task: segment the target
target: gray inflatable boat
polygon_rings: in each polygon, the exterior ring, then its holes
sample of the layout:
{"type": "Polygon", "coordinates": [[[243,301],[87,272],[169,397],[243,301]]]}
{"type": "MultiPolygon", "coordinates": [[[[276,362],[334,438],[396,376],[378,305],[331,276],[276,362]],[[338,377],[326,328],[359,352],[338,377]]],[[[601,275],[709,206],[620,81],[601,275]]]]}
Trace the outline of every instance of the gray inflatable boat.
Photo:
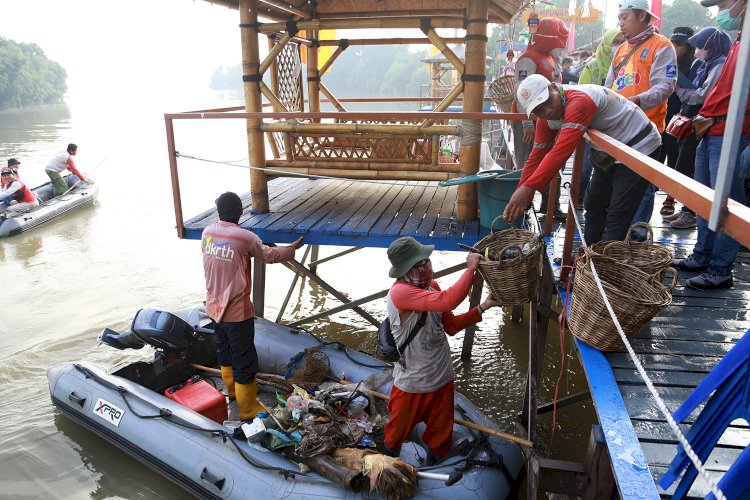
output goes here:
{"type": "MultiPolygon", "coordinates": [[[[172,314],[151,309],[138,311],[129,332],[120,333],[105,329],[100,340],[119,349],[143,347],[146,343],[156,348],[154,359],[121,365],[110,370],[82,361],[48,369],[48,382],[53,403],[67,417],[111,443],[197,497],[204,498],[380,498],[374,491],[347,489],[315,472],[300,473],[299,466],[285,457],[234,435],[230,429],[162,395],[165,388],[184,381],[197,372],[191,365],[215,363],[211,324],[201,307],[172,314]]],[[[430,467],[421,466],[427,450],[420,444],[424,426],[420,423],[402,448],[401,458],[421,470],[415,498],[452,498],[501,499],[515,496],[523,477],[524,461],[521,449],[509,440],[486,436],[462,426],[454,425],[452,457],[430,467]]],[[[391,366],[367,354],[336,343],[324,343],[310,333],[283,326],[258,318],[255,325],[255,342],[262,372],[281,374],[290,358],[309,347],[318,347],[328,356],[332,374],[344,372],[350,381],[359,382],[378,372],[390,372],[391,366]]],[[[461,394],[455,393],[456,417],[495,429],[495,425],[461,394]]],[[[392,382],[386,382],[375,390],[388,393],[392,382]]]]}
{"type": "MultiPolygon", "coordinates": [[[[0,216],[0,237],[11,236],[25,232],[79,209],[93,204],[98,194],[99,190],[95,183],[81,182],[77,176],[71,174],[64,178],[71,190],[60,197],[53,197],[53,185],[49,182],[32,189],[40,203],[37,207],[32,207],[27,211],[15,213],[4,213],[5,217],[0,216]]],[[[7,207],[4,203],[0,203],[0,212],[4,211],[7,207]]]]}

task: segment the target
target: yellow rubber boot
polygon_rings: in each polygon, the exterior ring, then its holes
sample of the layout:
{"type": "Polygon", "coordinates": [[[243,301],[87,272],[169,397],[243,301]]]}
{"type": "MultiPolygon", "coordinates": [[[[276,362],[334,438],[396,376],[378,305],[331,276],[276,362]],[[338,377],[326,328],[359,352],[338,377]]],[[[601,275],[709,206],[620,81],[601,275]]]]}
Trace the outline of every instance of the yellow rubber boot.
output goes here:
{"type": "Polygon", "coordinates": [[[245,384],[235,383],[236,399],[238,405],[240,420],[252,420],[258,412],[264,411],[257,401],[257,385],[254,378],[252,382],[245,384]]]}
{"type": "Polygon", "coordinates": [[[231,366],[225,366],[221,365],[221,376],[224,383],[227,389],[227,392],[230,399],[235,399],[235,384],[233,378],[233,371],[231,366]]]}

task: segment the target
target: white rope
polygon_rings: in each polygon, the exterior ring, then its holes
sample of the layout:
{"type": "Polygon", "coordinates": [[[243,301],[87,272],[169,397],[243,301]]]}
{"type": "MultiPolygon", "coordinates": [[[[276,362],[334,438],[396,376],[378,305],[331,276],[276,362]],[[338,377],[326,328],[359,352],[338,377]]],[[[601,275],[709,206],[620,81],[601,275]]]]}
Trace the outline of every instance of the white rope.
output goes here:
{"type": "Polygon", "coordinates": [[[415,184],[407,182],[395,181],[382,181],[366,179],[355,179],[342,177],[307,174],[267,168],[239,165],[232,163],[201,158],[176,152],[176,155],[183,158],[212,163],[239,167],[246,168],[288,176],[295,176],[309,178],[331,180],[350,181],[362,183],[402,186],[429,188],[438,188],[441,186],[435,185],[429,185],[415,184]]]}
{"type": "MultiPolygon", "coordinates": [[[[594,265],[593,260],[589,259],[593,276],[605,304],[621,338],[641,377],[654,398],[659,409],[666,419],[673,432],[677,437],[685,452],[702,477],[708,484],[715,497],[720,500],[726,500],[725,496],[714,481],[708,474],[702,462],[694,451],[674,420],[671,414],[645,371],[622,328],[610,303],[594,265]]],[[[588,246],[584,238],[584,234],[571,200],[569,200],[573,217],[583,245],[588,246]]]]}

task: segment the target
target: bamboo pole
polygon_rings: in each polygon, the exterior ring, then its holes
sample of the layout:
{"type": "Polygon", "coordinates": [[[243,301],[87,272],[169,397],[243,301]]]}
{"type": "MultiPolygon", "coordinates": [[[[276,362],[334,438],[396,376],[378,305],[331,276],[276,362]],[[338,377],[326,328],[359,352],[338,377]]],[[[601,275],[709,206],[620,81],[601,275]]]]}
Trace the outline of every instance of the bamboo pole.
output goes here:
{"type": "MultiPolygon", "coordinates": [[[[318,84],[321,74],[319,70],[319,50],[317,43],[319,36],[318,30],[312,30],[307,32],[311,39],[315,42],[312,46],[307,48],[307,74],[308,96],[308,109],[312,112],[320,112],[320,89],[318,84]]],[[[314,120],[313,121],[318,122],[321,120],[314,120]]]]}
{"type": "MultiPolygon", "coordinates": [[[[433,26],[425,33],[435,47],[439,49],[440,51],[461,75],[465,73],[464,64],[436,32],[433,26]]],[[[468,42],[467,45],[467,53],[465,58],[468,62],[468,42]]],[[[486,31],[486,25],[485,27],[485,33],[486,31]]]]}
{"type": "MultiPolygon", "coordinates": [[[[458,82],[458,83],[435,108],[433,112],[442,112],[446,110],[456,99],[464,90],[464,82],[458,82]]],[[[433,124],[435,120],[426,119],[422,122],[421,126],[428,126],[433,124]]]]}
{"type": "Polygon", "coordinates": [[[375,172],[379,171],[384,172],[396,172],[401,171],[447,173],[454,174],[458,176],[460,173],[458,164],[452,163],[441,163],[434,165],[427,163],[384,163],[365,161],[338,161],[316,160],[304,160],[298,159],[293,162],[282,160],[268,160],[267,167],[275,169],[302,169],[306,168],[334,170],[339,171],[347,171],[352,170],[360,172],[368,171],[375,172]]]}
{"type": "MultiPolygon", "coordinates": [[[[262,122],[260,118],[247,118],[247,134],[249,155],[251,166],[258,167],[250,170],[250,187],[253,213],[263,213],[269,211],[269,202],[266,172],[257,169],[266,166],[264,134],[259,127],[262,122]]],[[[254,32],[247,29],[241,29],[242,55],[242,63],[243,75],[255,76],[260,80],[259,67],[259,48],[258,35],[254,32]]],[[[262,103],[259,82],[245,81],[243,85],[244,89],[246,113],[262,112],[262,103]]],[[[258,23],[258,0],[239,0],[240,23],[244,25],[252,25],[258,23]]]]}
{"type": "MultiPolygon", "coordinates": [[[[414,10],[374,10],[366,11],[346,11],[328,12],[326,11],[320,12],[321,17],[328,19],[365,18],[366,17],[409,17],[414,16],[414,10]]],[[[418,14],[423,17],[432,16],[455,17],[463,18],[465,14],[464,9],[458,8],[449,9],[445,8],[443,9],[419,9],[418,14]]],[[[409,2],[413,4],[416,2],[409,2]]]]}
{"type": "Polygon", "coordinates": [[[345,107],[341,103],[320,80],[318,83],[320,90],[334,106],[338,111],[343,112],[347,111],[345,107]]]}
{"type": "MultiPolygon", "coordinates": [[[[382,38],[378,39],[347,39],[348,44],[351,46],[369,46],[392,45],[418,45],[432,44],[432,41],[428,38],[382,38]]],[[[327,46],[337,46],[340,44],[340,40],[320,40],[319,43],[320,47],[327,46]]],[[[443,41],[449,44],[462,44],[465,42],[464,38],[443,38],[443,41]]]]}
{"type": "Polygon", "coordinates": [[[440,139],[438,135],[434,135],[432,139],[431,148],[431,165],[438,165],[439,163],[440,143],[440,139]]]}
{"type": "MultiPolygon", "coordinates": [[[[474,81],[468,80],[464,82],[464,93],[463,110],[471,112],[481,112],[483,107],[485,67],[486,63],[486,44],[487,26],[486,22],[473,22],[468,25],[467,32],[467,40],[465,53],[466,65],[464,76],[469,75],[482,77],[481,81],[474,81]]],[[[458,185],[457,218],[462,221],[476,220],[478,204],[476,183],[458,185]]],[[[470,175],[477,172],[479,163],[481,146],[481,136],[477,142],[469,144],[465,137],[461,142],[460,155],[461,175],[470,175]]],[[[469,2],[468,13],[468,18],[474,20],[482,19],[487,21],[488,15],[488,0],[476,0],[469,2]]],[[[481,128],[481,122],[474,121],[475,126],[481,128]]]]}
{"type": "Polygon", "coordinates": [[[388,171],[362,170],[329,169],[319,168],[306,168],[278,167],[273,169],[273,175],[282,176],[286,175],[291,176],[318,176],[367,180],[417,181],[444,181],[459,176],[456,174],[447,173],[441,172],[410,172],[388,171]]]}
{"type": "Polygon", "coordinates": [[[326,61],[322,67],[320,68],[319,73],[321,76],[324,75],[336,59],[342,54],[345,49],[343,47],[339,46],[332,54],[330,58],[326,61]]]}
{"type": "MultiPolygon", "coordinates": [[[[315,30],[317,31],[329,29],[333,30],[346,29],[383,29],[406,28],[420,28],[421,22],[421,18],[409,17],[395,17],[390,18],[349,19],[339,20],[319,20],[301,21],[297,22],[297,28],[301,30],[315,30]]],[[[445,28],[464,29],[464,20],[461,18],[439,17],[431,17],[431,26],[435,28],[445,28]]],[[[260,33],[279,32],[287,30],[286,22],[280,22],[276,23],[260,23],[260,33]]]]}
{"type": "MultiPolygon", "coordinates": [[[[237,113],[215,112],[199,112],[165,113],[164,119],[232,119],[243,118],[270,119],[323,119],[330,118],[345,121],[363,120],[378,121],[418,121],[428,118],[435,120],[502,120],[521,121],[527,118],[524,113],[449,112],[434,113],[428,112],[383,110],[385,111],[358,111],[343,113],[333,111],[327,112],[271,112],[265,111],[237,113]]],[[[377,100],[362,100],[342,99],[342,102],[384,102],[377,100]]],[[[403,101],[396,98],[395,102],[404,102],[426,100],[418,98],[411,98],[403,101]]]]}
{"type": "Polygon", "coordinates": [[[311,13],[294,7],[289,4],[289,2],[283,2],[276,0],[260,0],[260,3],[282,10],[303,18],[308,19],[311,17],[311,13]]]}
{"type": "Polygon", "coordinates": [[[291,32],[286,32],[274,45],[269,48],[269,52],[265,59],[260,65],[259,73],[262,75],[266,72],[271,65],[275,63],[277,57],[292,38],[291,32]]]}
{"type": "MultiPolygon", "coordinates": [[[[269,89],[265,83],[261,81],[259,85],[261,93],[268,99],[275,111],[280,112],[289,112],[285,105],[281,102],[271,89],[269,89]]],[[[262,122],[258,125],[262,131],[264,124],[262,122]]]]}
{"type": "Polygon", "coordinates": [[[436,125],[430,126],[412,125],[390,124],[346,123],[301,123],[273,122],[262,124],[260,128],[265,131],[316,134],[335,134],[339,133],[348,134],[384,134],[388,136],[403,135],[411,136],[418,135],[422,136],[439,135],[459,135],[459,127],[451,125],[436,125]]]}

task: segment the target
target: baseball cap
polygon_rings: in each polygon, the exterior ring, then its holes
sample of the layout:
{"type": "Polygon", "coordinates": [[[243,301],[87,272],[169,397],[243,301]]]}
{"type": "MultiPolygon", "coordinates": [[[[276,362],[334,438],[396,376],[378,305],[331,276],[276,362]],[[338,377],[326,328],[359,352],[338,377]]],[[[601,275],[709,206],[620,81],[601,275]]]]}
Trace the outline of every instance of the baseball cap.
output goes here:
{"type": "Polygon", "coordinates": [[[647,12],[654,18],[658,20],[660,18],[653,13],[650,8],[650,4],[649,0],[624,0],[619,3],[618,13],[627,10],[643,10],[647,12]]]}
{"type": "Polygon", "coordinates": [[[0,170],[0,175],[10,174],[12,173],[16,173],[15,170],[7,167],[3,167],[1,171],[0,170]]]}
{"type": "Polygon", "coordinates": [[[715,6],[718,4],[719,0],[701,0],[700,4],[705,7],[710,7],[715,6]]]}
{"type": "Polygon", "coordinates": [[[676,43],[685,44],[689,44],[689,38],[693,36],[695,32],[692,28],[688,27],[675,27],[672,35],[669,40],[676,43]]]}
{"type": "Polygon", "coordinates": [[[549,87],[551,82],[542,75],[534,74],[529,76],[521,82],[516,90],[516,95],[518,104],[526,113],[528,117],[537,106],[547,101],[549,97],[549,87]]]}
{"type": "Polygon", "coordinates": [[[21,162],[14,158],[10,158],[7,162],[8,167],[12,167],[13,165],[17,165],[21,162]]]}

